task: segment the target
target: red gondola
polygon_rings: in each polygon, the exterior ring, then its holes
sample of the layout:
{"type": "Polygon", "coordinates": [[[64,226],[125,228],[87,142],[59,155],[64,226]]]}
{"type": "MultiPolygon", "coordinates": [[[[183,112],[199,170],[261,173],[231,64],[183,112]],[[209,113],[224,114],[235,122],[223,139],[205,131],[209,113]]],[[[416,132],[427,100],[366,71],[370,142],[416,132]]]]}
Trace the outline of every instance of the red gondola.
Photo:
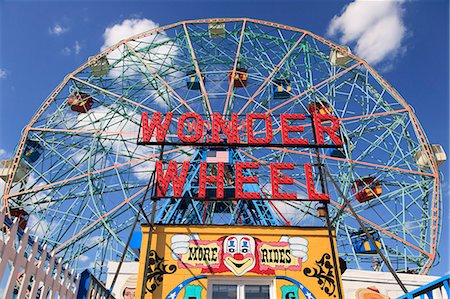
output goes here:
{"type": "Polygon", "coordinates": [[[355,194],[355,197],[360,203],[368,201],[377,197],[381,195],[382,193],[382,188],[379,182],[373,177],[366,177],[356,181],[351,187],[353,194],[355,194]]]}
{"type": "Polygon", "coordinates": [[[29,219],[29,215],[25,210],[18,208],[11,208],[10,211],[10,215],[13,217],[18,218],[19,223],[19,227],[24,231],[27,226],[28,220],[29,219]]]}
{"type": "Polygon", "coordinates": [[[93,100],[91,96],[89,94],[81,92],[74,92],[69,96],[68,100],[68,104],[71,106],[71,110],[80,113],[85,113],[89,111],[92,108],[93,104],[93,100]]]}
{"type": "Polygon", "coordinates": [[[229,79],[230,82],[233,79],[233,83],[234,87],[239,88],[247,86],[248,80],[248,69],[244,68],[236,68],[236,71],[233,78],[232,79],[233,72],[234,71],[230,70],[229,79]]]}
{"type": "Polygon", "coordinates": [[[332,112],[332,107],[329,105],[327,103],[318,101],[319,102],[314,102],[309,105],[308,110],[311,114],[315,111],[320,113],[322,115],[331,114],[332,112]]]}

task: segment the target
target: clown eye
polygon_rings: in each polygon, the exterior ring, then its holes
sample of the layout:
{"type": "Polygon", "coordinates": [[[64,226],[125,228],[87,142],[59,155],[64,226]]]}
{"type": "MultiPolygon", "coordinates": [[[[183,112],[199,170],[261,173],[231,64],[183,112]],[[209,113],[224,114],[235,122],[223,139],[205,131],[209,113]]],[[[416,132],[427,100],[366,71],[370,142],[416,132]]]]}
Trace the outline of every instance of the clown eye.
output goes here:
{"type": "Polygon", "coordinates": [[[233,248],[229,248],[229,252],[232,253],[236,252],[235,251],[235,249],[233,248]]]}
{"type": "Polygon", "coordinates": [[[242,251],[242,253],[247,253],[248,252],[248,248],[244,248],[240,251],[242,251]]]}

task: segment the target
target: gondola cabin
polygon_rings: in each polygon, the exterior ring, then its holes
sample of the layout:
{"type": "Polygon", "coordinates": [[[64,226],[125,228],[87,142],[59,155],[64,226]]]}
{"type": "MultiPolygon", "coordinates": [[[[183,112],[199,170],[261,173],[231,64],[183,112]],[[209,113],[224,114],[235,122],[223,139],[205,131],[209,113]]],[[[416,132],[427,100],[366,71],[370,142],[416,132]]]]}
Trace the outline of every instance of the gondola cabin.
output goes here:
{"type": "Polygon", "coordinates": [[[366,202],[379,196],[382,194],[382,188],[378,180],[377,180],[373,177],[365,177],[361,179],[354,182],[351,187],[353,194],[355,194],[355,198],[361,203],[366,202]]]}
{"type": "MultiPolygon", "coordinates": [[[[6,182],[7,182],[9,176],[13,171],[13,160],[15,159],[8,159],[10,160],[6,160],[0,161],[0,178],[6,182]]],[[[26,175],[28,171],[28,170],[27,166],[20,161],[15,174],[13,178],[13,182],[17,182],[23,179],[26,175]]]]}
{"type": "Polygon", "coordinates": [[[31,163],[33,163],[37,161],[42,154],[43,150],[42,146],[40,145],[38,141],[34,140],[28,140],[25,144],[23,158],[27,161],[31,163]]]}
{"type": "MultiPolygon", "coordinates": [[[[190,71],[185,75],[187,75],[186,80],[187,88],[190,90],[200,90],[200,81],[195,71],[190,71]]],[[[202,78],[204,82],[204,77],[202,77],[202,78]]]]}
{"type": "Polygon", "coordinates": [[[233,78],[233,70],[230,70],[229,77],[229,81],[233,80],[233,86],[236,88],[241,88],[247,86],[248,80],[248,69],[244,68],[237,68],[233,78]]]}
{"type": "Polygon", "coordinates": [[[225,33],[226,35],[225,28],[225,23],[214,22],[210,22],[208,25],[208,33],[210,38],[225,38],[225,33]]]}
{"type": "Polygon", "coordinates": [[[317,209],[317,216],[321,218],[327,217],[326,216],[327,212],[326,211],[326,207],[324,206],[318,206],[317,209]]]}
{"type": "MultiPolygon", "coordinates": [[[[430,162],[425,150],[422,148],[416,152],[414,157],[419,167],[423,169],[429,169],[430,167],[430,162]]],[[[440,144],[433,144],[431,146],[435,160],[437,164],[437,166],[439,166],[446,161],[446,154],[443,148],[440,144]]]]}
{"type": "Polygon", "coordinates": [[[343,148],[330,148],[329,150],[328,148],[327,155],[329,156],[338,158],[342,158],[342,159],[346,158],[345,154],[343,150],[343,148]]]}
{"type": "Polygon", "coordinates": [[[333,48],[331,49],[329,59],[330,63],[334,66],[343,66],[347,65],[351,58],[348,54],[352,54],[350,47],[346,46],[339,46],[340,50],[333,48]]]}
{"type": "MultiPolygon", "coordinates": [[[[350,234],[350,239],[352,240],[352,244],[354,249],[356,253],[361,254],[371,254],[376,253],[376,249],[362,229],[357,231],[350,234]]],[[[370,235],[374,240],[377,247],[381,248],[380,236],[378,232],[373,229],[369,228],[368,231],[370,235]]]]}
{"type": "MultiPolygon", "coordinates": [[[[331,148],[327,150],[327,155],[332,157],[344,159],[347,158],[346,153],[344,150],[344,147],[339,147],[341,148],[331,148]]],[[[353,146],[346,135],[340,133],[337,135],[341,136],[343,143],[345,147],[348,151],[349,153],[353,148],[353,146]]]]}
{"type": "Polygon", "coordinates": [[[80,92],[76,91],[71,94],[68,99],[68,103],[70,106],[72,111],[74,111],[80,113],[86,113],[91,109],[93,105],[93,101],[92,97],[88,94],[83,92],[80,92]]]}
{"type": "Polygon", "coordinates": [[[18,208],[11,208],[10,211],[10,215],[13,217],[18,219],[19,223],[19,227],[23,230],[27,227],[28,219],[29,219],[29,215],[25,210],[18,208]]]}
{"type": "Polygon", "coordinates": [[[108,60],[106,56],[103,56],[97,59],[96,60],[96,56],[90,56],[88,60],[89,66],[93,75],[97,77],[101,77],[106,75],[109,73],[110,67],[108,60]]]}
{"type": "Polygon", "coordinates": [[[320,101],[316,101],[318,102],[314,102],[309,105],[308,110],[311,114],[315,112],[315,111],[321,114],[322,115],[331,114],[332,112],[332,108],[328,103],[320,101]]]}
{"type": "Polygon", "coordinates": [[[276,79],[278,80],[274,80],[274,84],[272,86],[272,94],[274,99],[286,99],[290,97],[291,88],[290,81],[289,79],[276,79]]]}

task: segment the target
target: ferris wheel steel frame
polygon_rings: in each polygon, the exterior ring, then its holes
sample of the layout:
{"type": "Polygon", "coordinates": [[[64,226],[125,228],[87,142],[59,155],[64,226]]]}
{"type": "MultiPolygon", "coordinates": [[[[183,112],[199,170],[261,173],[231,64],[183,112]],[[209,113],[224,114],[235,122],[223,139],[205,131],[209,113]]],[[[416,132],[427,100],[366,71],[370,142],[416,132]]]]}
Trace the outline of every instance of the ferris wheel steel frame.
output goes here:
{"type": "MultiPolygon", "coordinates": [[[[364,67],[367,77],[371,76],[382,90],[382,94],[388,94],[400,104],[403,108],[381,112],[368,112],[360,115],[341,118],[342,123],[350,123],[368,119],[401,114],[408,118],[420,145],[431,163],[429,172],[363,161],[347,157],[343,158],[334,157],[321,153],[320,158],[325,160],[369,167],[383,171],[391,171],[428,177],[433,180],[429,206],[424,206],[424,210],[430,210],[430,230],[426,235],[430,237],[427,243],[429,250],[421,248],[407,240],[405,236],[398,235],[371,220],[363,216],[359,216],[365,223],[387,236],[423,254],[427,259],[420,268],[420,274],[426,274],[431,268],[436,257],[440,231],[441,203],[440,181],[438,167],[429,143],[412,109],[395,89],[386,81],[366,62],[353,54],[346,52],[353,62],[320,82],[313,82],[312,74],[306,74],[307,84],[303,91],[272,108],[267,109],[266,113],[271,114],[297,101],[357,68],[364,67]]],[[[232,78],[237,73],[244,37],[249,23],[301,34],[293,45],[273,68],[256,90],[249,97],[237,114],[241,115],[251,103],[257,105],[257,97],[267,85],[293,52],[307,37],[337,51],[343,51],[338,46],[327,40],[308,31],[274,23],[244,18],[219,18],[185,21],[157,28],[128,38],[95,56],[97,60],[104,57],[123,46],[138,59],[168,92],[179,104],[178,108],[183,107],[191,112],[195,111],[186,100],[150,64],[143,59],[132,45],[142,38],[163,33],[168,30],[181,27],[192,61],[200,86],[200,97],[206,116],[211,115],[213,111],[209,96],[191,37],[194,32],[187,26],[207,24],[211,22],[226,23],[243,23],[237,41],[236,53],[233,59],[232,78]]],[[[157,112],[157,110],[123,95],[92,83],[77,76],[90,67],[90,63],[86,62],[65,78],[43,103],[24,130],[13,159],[12,170],[7,181],[3,198],[3,205],[9,209],[11,200],[35,192],[40,192],[75,182],[80,179],[88,179],[112,170],[117,171],[123,167],[130,167],[134,163],[146,161],[157,158],[159,153],[119,163],[99,169],[90,168],[87,172],[57,181],[39,185],[27,190],[13,190],[14,177],[22,160],[25,145],[30,135],[36,132],[49,132],[73,134],[79,136],[100,134],[101,135],[128,135],[133,136],[134,132],[93,129],[58,129],[35,126],[51,105],[70,82],[77,82],[120,101],[150,112],[157,112]]],[[[143,194],[148,186],[139,183],[132,195],[127,194],[123,201],[106,212],[97,211],[100,217],[86,220],[90,224],[79,228],[79,231],[53,248],[56,253],[72,246],[70,250],[77,258],[90,249],[88,245],[84,247],[82,252],[74,252],[73,245],[87,234],[99,224],[103,224],[102,230],[108,231],[117,238],[119,238],[108,225],[109,217],[124,207],[143,194]]],[[[276,214],[281,214],[270,201],[271,208],[263,204],[266,211],[258,210],[265,218],[266,225],[275,225],[276,214]]],[[[224,116],[230,110],[237,98],[233,97],[233,80],[229,80],[223,111],[224,116]]],[[[311,157],[315,154],[287,148],[282,149],[269,147],[269,149],[278,151],[283,155],[293,154],[311,157]]],[[[259,162],[263,165],[265,161],[239,148],[235,153],[241,158],[259,162]]],[[[349,212],[347,207],[332,198],[331,203],[338,209],[349,212]]],[[[188,146],[163,152],[167,154],[188,150],[188,146]]],[[[124,231],[129,227],[129,223],[125,222],[116,231],[124,231]]],[[[344,224],[342,217],[334,222],[339,227],[344,224]]],[[[161,217],[169,206],[160,209],[161,217]]],[[[388,252],[384,245],[383,248],[388,255],[401,253],[388,252]]],[[[197,209],[201,210],[202,204],[197,201],[197,209]]],[[[370,85],[372,92],[379,92],[370,85]]],[[[395,131],[387,134],[395,135],[395,131]]],[[[118,191],[127,188],[121,187],[118,191]]],[[[106,255],[106,250],[101,254],[106,255]]],[[[63,109],[62,105],[57,109],[63,109]]],[[[350,91],[348,97],[352,96],[350,91]]]]}

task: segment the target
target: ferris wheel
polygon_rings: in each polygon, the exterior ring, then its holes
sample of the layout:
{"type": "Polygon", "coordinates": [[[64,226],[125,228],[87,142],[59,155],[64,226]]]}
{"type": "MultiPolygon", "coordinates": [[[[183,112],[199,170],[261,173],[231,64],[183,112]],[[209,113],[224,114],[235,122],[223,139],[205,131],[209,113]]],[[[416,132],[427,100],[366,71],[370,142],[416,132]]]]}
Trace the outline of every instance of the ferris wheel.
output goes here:
{"type": "MultiPolygon", "coordinates": [[[[412,109],[398,93],[366,62],[353,55],[348,47],[339,46],[308,31],[258,20],[238,18],[186,21],[154,29],[124,40],[95,56],[65,78],[43,103],[25,129],[13,159],[2,163],[0,175],[7,182],[3,201],[12,216],[20,219],[22,228],[27,228],[75,269],[90,267],[100,274],[104,273],[107,261],[120,259],[133,222],[143,203],[139,221],[146,222],[154,204],[156,223],[259,225],[324,226],[323,205],[310,201],[233,200],[234,169],[225,168],[225,201],[196,201],[199,162],[259,162],[261,167],[250,172],[258,178],[258,183],[247,186],[248,190],[270,198],[271,189],[268,162],[316,163],[319,158],[330,177],[324,179],[331,197],[329,211],[336,232],[338,251],[350,268],[384,270],[383,265],[344,202],[343,195],[348,199],[393,267],[398,271],[427,272],[438,257],[437,246],[440,234],[441,194],[438,164],[446,159],[442,149],[429,143],[412,109]],[[295,147],[233,147],[213,148],[182,146],[146,146],[137,144],[142,113],[173,112],[175,121],[183,113],[196,112],[208,121],[216,111],[222,115],[257,113],[271,116],[274,122],[282,113],[301,113],[308,115],[314,112],[338,117],[341,123],[339,133],[344,145],[340,148],[319,149],[295,147]],[[191,166],[183,192],[183,198],[169,198],[157,201],[148,200],[148,187],[157,158],[165,161],[191,161],[191,166]]],[[[306,195],[305,174],[293,171],[294,184],[288,189],[302,197],[306,195]]],[[[168,139],[176,134],[176,128],[169,127],[168,139]]],[[[139,258],[129,249],[127,259],[139,258]]],[[[281,139],[281,132],[274,130],[274,139],[281,139]]],[[[303,134],[309,134],[312,128],[306,124],[303,134]]]]}

